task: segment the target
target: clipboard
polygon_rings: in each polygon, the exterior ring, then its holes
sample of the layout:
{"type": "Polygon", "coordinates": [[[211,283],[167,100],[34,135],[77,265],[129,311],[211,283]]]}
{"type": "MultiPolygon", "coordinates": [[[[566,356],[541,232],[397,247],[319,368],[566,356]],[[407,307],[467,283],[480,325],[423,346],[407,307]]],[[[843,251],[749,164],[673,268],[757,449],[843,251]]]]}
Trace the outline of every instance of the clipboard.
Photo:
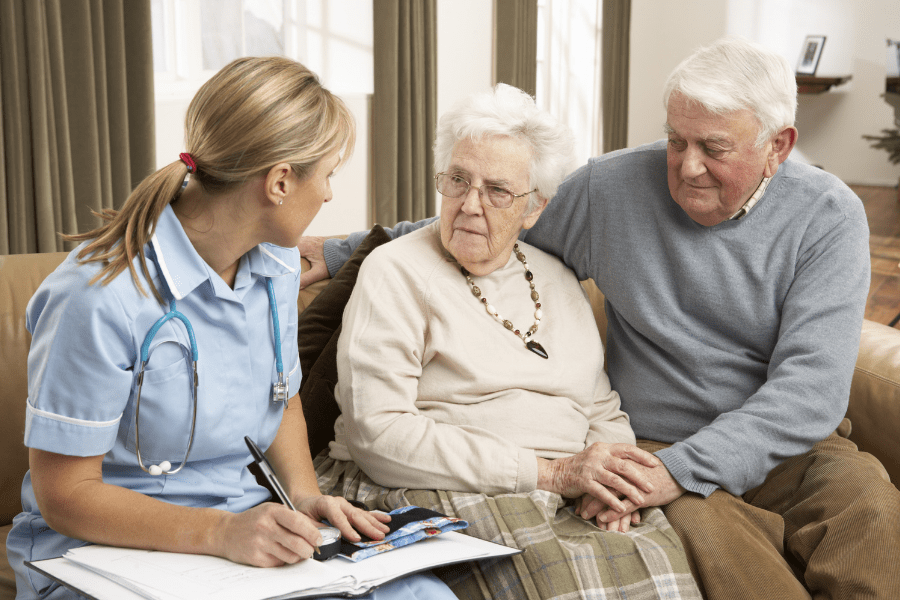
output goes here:
{"type": "Polygon", "coordinates": [[[311,561],[269,569],[249,567],[214,557],[95,546],[88,546],[76,549],[84,562],[80,563],[67,556],[25,563],[28,567],[57,582],[85,598],[96,600],[178,600],[233,597],[248,600],[290,600],[333,596],[357,598],[367,595],[379,587],[394,580],[440,566],[480,560],[500,559],[522,553],[521,550],[472,537],[458,532],[450,532],[355,563],[337,556],[326,563],[348,578],[358,580],[354,585],[345,584],[322,588],[311,588],[302,583],[305,569],[300,565],[325,564],[311,561]],[[109,564],[109,556],[119,557],[125,562],[136,560],[152,560],[154,555],[164,563],[208,566],[219,570],[217,576],[240,578],[249,570],[256,579],[252,584],[248,581],[247,589],[230,585],[225,595],[210,587],[207,595],[197,595],[196,580],[190,585],[193,589],[173,589],[178,579],[171,574],[155,574],[155,585],[147,585],[146,581],[137,581],[123,575],[127,570],[109,564]],[[112,570],[105,573],[97,572],[85,564],[95,560],[112,570]],[[266,586],[266,580],[276,581],[278,585],[266,586]],[[169,585],[169,590],[157,586],[169,585]]]}

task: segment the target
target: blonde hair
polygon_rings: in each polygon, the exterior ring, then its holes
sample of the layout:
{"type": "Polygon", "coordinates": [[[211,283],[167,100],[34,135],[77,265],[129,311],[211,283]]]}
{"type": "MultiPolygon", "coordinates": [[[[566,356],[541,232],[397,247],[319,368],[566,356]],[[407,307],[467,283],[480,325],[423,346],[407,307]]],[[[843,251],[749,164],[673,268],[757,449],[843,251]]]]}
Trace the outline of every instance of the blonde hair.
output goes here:
{"type": "MultiPolygon", "coordinates": [[[[289,163],[300,180],[310,175],[318,161],[336,151],[341,152],[341,165],[348,159],[355,142],[355,123],[351,113],[342,101],[322,86],[315,74],[298,62],[282,57],[249,57],[238,59],[227,65],[201,87],[190,103],[185,120],[185,148],[197,165],[193,176],[208,193],[222,192],[268,172],[276,164],[289,163]]],[[[90,282],[108,283],[128,268],[137,288],[145,295],[135,265],[136,256],[155,297],[163,304],[162,295],[150,279],[143,248],[151,239],[163,210],[179,193],[188,169],[180,159],[163,167],[143,180],[130,195],[120,210],[107,209],[98,215],[105,223],[90,232],[65,237],[77,241],[91,240],[77,255],[82,262],[104,262],[104,267],[90,282]]]]}

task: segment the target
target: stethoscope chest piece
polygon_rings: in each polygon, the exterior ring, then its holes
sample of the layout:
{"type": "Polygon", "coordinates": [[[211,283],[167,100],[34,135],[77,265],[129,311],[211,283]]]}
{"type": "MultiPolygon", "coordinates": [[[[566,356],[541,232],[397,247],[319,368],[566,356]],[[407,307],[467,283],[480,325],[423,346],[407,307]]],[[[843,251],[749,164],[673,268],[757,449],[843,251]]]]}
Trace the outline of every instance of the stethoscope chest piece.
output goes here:
{"type": "Polygon", "coordinates": [[[313,559],[320,561],[326,560],[336,555],[340,552],[341,544],[341,532],[335,527],[328,526],[319,528],[319,532],[323,539],[323,543],[319,546],[318,551],[313,554],[313,559]]]}

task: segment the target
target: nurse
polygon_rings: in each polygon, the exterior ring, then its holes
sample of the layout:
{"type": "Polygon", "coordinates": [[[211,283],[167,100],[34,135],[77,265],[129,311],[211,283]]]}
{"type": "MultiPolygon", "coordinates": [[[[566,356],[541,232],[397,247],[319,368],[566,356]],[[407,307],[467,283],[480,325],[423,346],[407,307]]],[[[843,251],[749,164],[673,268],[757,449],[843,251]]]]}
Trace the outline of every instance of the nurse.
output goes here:
{"type": "MultiPolygon", "coordinates": [[[[350,540],[384,537],[388,516],[356,509],[342,498],[321,495],[316,483],[298,391],[301,377],[297,348],[297,301],[301,261],[296,246],[305,228],[332,194],[328,180],[353,150],[356,126],[346,106],[300,64],[285,58],[242,58],[226,66],[199,90],[186,113],[185,154],[142,181],[119,211],[105,210],[101,227],[69,238],[83,242],[40,287],[28,306],[27,326],[33,337],[28,362],[29,389],[25,434],[31,467],[22,484],[22,508],[8,537],[8,556],[16,574],[18,599],[72,597],[69,591],[24,566],[24,562],[63,555],[67,549],[91,543],[219,556],[266,568],[308,559],[322,539],[315,524],[326,518],[350,540]],[[243,436],[255,439],[276,471],[298,512],[273,502],[245,466],[252,462],[243,436]]],[[[447,587],[430,575],[411,577],[375,592],[382,598],[454,598],[447,587]]]]}

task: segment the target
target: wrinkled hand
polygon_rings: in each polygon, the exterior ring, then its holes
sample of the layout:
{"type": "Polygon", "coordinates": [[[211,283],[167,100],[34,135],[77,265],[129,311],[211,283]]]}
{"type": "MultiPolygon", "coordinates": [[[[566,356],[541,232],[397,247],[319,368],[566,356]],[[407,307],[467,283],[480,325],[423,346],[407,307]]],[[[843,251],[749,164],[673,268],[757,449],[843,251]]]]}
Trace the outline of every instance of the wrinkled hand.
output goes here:
{"type": "Polygon", "coordinates": [[[324,243],[327,238],[323,237],[309,236],[305,236],[300,239],[298,246],[301,256],[310,262],[311,268],[307,271],[301,274],[300,288],[303,289],[309,285],[326,278],[330,276],[324,260],[324,243]]]}
{"type": "Polygon", "coordinates": [[[215,532],[218,536],[216,553],[234,562],[261,567],[272,567],[296,563],[312,556],[315,547],[323,542],[315,522],[303,513],[293,511],[283,505],[269,502],[265,502],[242,513],[226,513],[223,517],[222,526],[215,532]]]}
{"type": "Polygon", "coordinates": [[[575,497],[590,494],[607,505],[622,512],[626,512],[626,505],[619,499],[620,495],[633,501],[634,506],[640,506],[645,500],[641,492],[649,493],[655,490],[647,473],[663,464],[654,455],[630,444],[610,444],[597,442],[574,456],[549,461],[539,458],[538,487],[558,493],[565,497],[575,497]]]}
{"type": "Polygon", "coordinates": [[[621,502],[625,509],[619,508],[598,497],[583,497],[579,509],[581,516],[587,520],[596,517],[598,523],[611,523],[620,521],[624,517],[639,508],[666,505],[685,493],[685,489],[675,480],[664,466],[650,469],[642,466],[638,466],[646,475],[647,479],[654,489],[645,496],[642,502],[636,502],[630,498],[623,498],[621,502]]]}
{"type": "Polygon", "coordinates": [[[297,510],[307,515],[315,521],[320,522],[326,520],[332,525],[340,530],[343,537],[351,542],[357,542],[361,540],[360,533],[374,540],[381,540],[389,529],[385,523],[390,521],[390,516],[385,513],[377,511],[366,511],[352,505],[345,499],[341,497],[322,495],[314,495],[295,503],[297,510]]]}

